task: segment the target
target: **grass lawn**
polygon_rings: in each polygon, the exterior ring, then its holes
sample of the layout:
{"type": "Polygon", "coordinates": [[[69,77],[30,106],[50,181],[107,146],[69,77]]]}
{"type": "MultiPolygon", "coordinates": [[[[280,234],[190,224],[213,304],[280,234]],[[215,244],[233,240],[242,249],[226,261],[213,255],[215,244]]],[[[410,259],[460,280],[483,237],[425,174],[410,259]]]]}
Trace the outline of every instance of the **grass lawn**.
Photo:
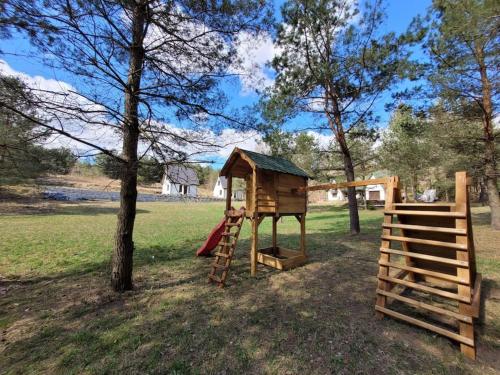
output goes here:
{"type": "MultiPolygon", "coordinates": [[[[382,211],[361,212],[363,234],[354,238],[348,234],[348,214],[346,210],[323,206],[311,206],[307,221],[307,245],[310,258],[306,266],[282,273],[259,265],[257,278],[250,278],[248,253],[250,224],[245,222],[226,289],[207,284],[210,259],[194,257],[194,252],[221,217],[224,206],[220,203],[187,204],[181,203],[139,203],[135,234],[135,291],[115,295],[108,287],[109,265],[117,207],[116,203],[60,204],[40,214],[29,212],[0,216],[0,373],[12,374],[47,373],[76,374],[97,373],[248,374],[280,374],[381,373],[492,374],[500,372],[500,234],[489,230],[487,208],[474,208],[475,236],[479,272],[483,273],[484,313],[477,328],[478,361],[464,359],[455,343],[427,331],[387,318],[378,321],[374,315],[377,263],[382,211]]],[[[278,242],[287,248],[298,248],[299,225],[294,218],[286,218],[278,227],[278,242]]],[[[265,219],[260,230],[262,246],[270,242],[270,219],[265,219]]]]}

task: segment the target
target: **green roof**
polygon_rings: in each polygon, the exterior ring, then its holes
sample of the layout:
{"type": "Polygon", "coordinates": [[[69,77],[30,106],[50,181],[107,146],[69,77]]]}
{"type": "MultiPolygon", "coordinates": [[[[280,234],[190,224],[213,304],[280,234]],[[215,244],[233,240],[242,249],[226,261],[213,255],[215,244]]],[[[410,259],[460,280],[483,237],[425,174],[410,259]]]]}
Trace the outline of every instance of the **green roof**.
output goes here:
{"type": "Polygon", "coordinates": [[[286,159],[279,157],[266,155],[242,149],[239,149],[243,152],[254,162],[259,169],[270,170],[282,173],[290,174],[299,176],[309,178],[308,174],[293,163],[286,159]]]}

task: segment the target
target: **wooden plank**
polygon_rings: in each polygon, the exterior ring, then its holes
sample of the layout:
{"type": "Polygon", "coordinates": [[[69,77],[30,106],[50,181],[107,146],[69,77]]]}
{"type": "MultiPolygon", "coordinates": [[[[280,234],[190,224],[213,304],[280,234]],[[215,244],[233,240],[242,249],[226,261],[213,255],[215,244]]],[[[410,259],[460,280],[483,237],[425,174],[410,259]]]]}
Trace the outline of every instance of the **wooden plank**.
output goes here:
{"type": "Polygon", "coordinates": [[[300,226],[300,250],[303,256],[304,255],[305,257],[306,253],[306,215],[305,213],[301,215],[300,226]]]}
{"type": "Polygon", "coordinates": [[[458,295],[458,294],[431,287],[418,283],[406,280],[400,278],[385,276],[377,276],[384,280],[389,282],[425,292],[437,295],[446,298],[458,301],[469,302],[465,298],[458,295]]]}
{"type": "Polygon", "coordinates": [[[262,214],[263,213],[276,213],[277,211],[277,209],[278,208],[269,206],[270,207],[264,206],[258,206],[257,208],[257,212],[262,214]]]}
{"type": "Polygon", "coordinates": [[[227,270],[229,268],[225,265],[217,263],[213,263],[212,266],[213,267],[219,269],[227,270]]]}
{"type": "Polygon", "coordinates": [[[374,185],[386,185],[390,179],[386,177],[382,178],[367,180],[355,181],[351,182],[335,183],[324,184],[309,186],[305,188],[300,188],[296,190],[300,192],[307,191],[328,190],[335,189],[351,187],[356,187],[374,185]]]}
{"type": "Polygon", "coordinates": [[[258,252],[257,254],[257,258],[258,262],[263,264],[274,268],[279,270],[283,270],[283,264],[280,259],[276,258],[271,255],[265,254],[258,252]]]}
{"type": "Polygon", "coordinates": [[[432,331],[459,342],[468,345],[474,345],[474,342],[468,338],[442,328],[422,321],[411,317],[380,306],[375,306],[376,310],[382,313],[415,325],[432,331]]]}
{"type": "Polygon", "coordinates": [[[286,257],[295,257],[301,255],[302,255],[300,251],[296,250],[289,249],[281,247],[278,247],[278,254],[280,254],[286,257]]]}
{"type": "MultiPolygon", "coordinates": [[[[398,177],[391,177],[386,187],[386,193],[385,210],[389,210],[393,208],[393,204],[397,201],[398,197],[396,193],[399,187],[399,181],[398,177]]],[[[390,254],[384,253],[380,253],[379,269],[378,274],[384,276],[389,276],[389,267],[381,265],[380,262],[390,262],[390,254]]],[[[391,289],[391,284],[379,278],[377,286],[378,289],[387,290],[391,289]]],[[[377,295],[376,303],[376,307],[384,308],[386,305],[386,297],[381,295],[377,295]]],[[[384,214],[384,223],[387,224],[392,223],[393,217],[391,214],[384,214]]],[[[382,240],[381,247],[386,248],[390,248],[390,241],[382,240]]],[[[382,233],[385,235],[391,235],[391,230],[387,228],[382,228],[382,233]]],[[[377,313],[378,318],[382,318],[383,314],[377,313]]]]}
{"type": "MultiPolygon", "coordinates": [[[[463,217],[457,218],[455,223],[457,228],[467,230],[470,217],[468,202],[467,177],[466,172],[456,172],[455,177],[455,199],[456,205],[455,209],[457,213],[463,214],[463,217]]],[[[474,337],[474,328],[472,324],[460,322],[459,327],[460,335],[467,337],[472,341],[472,345],[467,345],[461,344],[461,352],[469,358],[475,358],[474,337]]],[[[471,282],[474,281],[471,274],[470,269],[459,268],[457,271],[457,276],[469,281],[467,286],[458,285],[458,294],[463,297],[471,299],[471,282]]],[[[457,245],[468,247],[468,238],[464,236],[456,236],[456,241],[457,245]]],[[[469,261],[469,254],[465,252],[456,252],[456,260],[469,261]]],[[[470,304],[463,303],[459,303],[459,312],[464,313],[470,312],[470,304]]]]}
{"type": "Polygon", "coordinates": [[[466,261],[459,261],[455,259],[441,257],[424,254],[398,250],[386,248],[380,248],[380,252],[386,252],[390,254],[400,255],[402,256],[426,260],[447,264],[453,265],[459,267],[468,267],[469,263],[466,261]]]}
{"type": "Polygon", "coordinates": [[[428,270],[404,265],[390,262],[379,261],[379,264],[383,266],[406,270],[412,272],[433,277],[440,279],[449,281],[460,284],[467,285],[469,281],[456,276],[428,270]]]}
{"type": "Polygon", "coordinates": [[[481,293],[482,275],[478,273],[477,275],[476,273],[476,278],[474,286],[472,301],[471,306],[471,311],[470,311],[473,317],[478,318],[479,318],[480,312],[480,301],[481,293]]]}
{"type": "Polygon", "coordinates": [[[427,211],[421,210],[423,211],[413,210],[386,210],[384,213],[396,215],[419,216],[426,216],[443,217],[460,218],[464,218],[465,214],[461,212],[457,212],[451,211],[452,212],[442,211],[427,211]]]}
{"type": "Polygon", "coordinates": [[[271,207],[275,208],[277,206],[276,202],[270,201],[257,201],[257,206],[260,207],[271,207]]]}
{"type": "Polygon", "coordinates": [[[227,258],[231,257],[230,256],[230,254],[219,252],[215,252],[214,255],[217,256],[227,258]]]}
{"type": "Polygon", "coordinates": [[[455,207],[455,203],[440,202],[434,203],[408,202],[406,203],[395,203],[394,206],[397,207],[455,207]]]}
{"type": "Polygon", "coordinates": [[[272,247],[275,248],[277,247],[277,222],[279,219],[280,218],[272,217],[272,247]]]}
{"type": "Polygon", "coordinates": [[[217,282],[218,283],[222,283],[222,280],[218,277],[215,275],[211,274],[210,273],[209,278],[217,282]]]}
{"type": "Polygon", "coordinates": [[[467,244],[460,244],[449,242],[430,240],[417,238],[398,236],[386,235],[382,235],[381,238],[386,240],[393,241],[407,242],[412,243],[428,245],[434,246],[451,248],[453,249],[467,251],[467,244]]]}
{"type": "MultiPolygon", "coordinates": [[[[258,237],[258,223],[259,215],[256,209],[254,213],[252,223],[251,253],[250,255],[251,263],[251,276],[255,276],[257,271],[257,259],[258,237]]],[[[257,177],[257,173],[255,169],[253,171],[252,202],[256,203],[257,188],[258,184],[257,177]]]]}
{"type": "Polygon", "coordinates": [[[226,202],[226,211],[227,211],[231,210],[232,188],[232,174],[230,173],[229,172],[226,178],[227,178],[227,183],[226,202]]]}
{"type": "Polygon", "coordinates": [[[419,225],[401,224],[394,224],[383,224],[383,227],[390,228],[408,230],[429,232],[444,233],[460,235],[466,235],[467,231],[463,229],[450,228],[444,227],[439,227],[419,225]]]}
{"type": "Polygon", "coordinates": [[[413,306],[427,310],[432,312],[450,317],[465,322],[472,323],[472,317],[461,314],[445,309],[435,306],[419,301],[406,297],[399,295],[399,294],[379,289],[378,288],[376,293],[381,294],[407,304],[413,306]]]}

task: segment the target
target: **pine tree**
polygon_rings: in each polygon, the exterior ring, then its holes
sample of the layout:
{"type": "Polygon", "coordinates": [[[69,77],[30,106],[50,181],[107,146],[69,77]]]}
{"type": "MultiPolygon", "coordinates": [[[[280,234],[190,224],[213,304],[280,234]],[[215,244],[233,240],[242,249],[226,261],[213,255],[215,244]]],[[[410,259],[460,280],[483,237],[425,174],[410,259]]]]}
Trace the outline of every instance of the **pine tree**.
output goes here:
{"type": "Polygon", "coordinates": [[[413,27],[419,33],[426,31],[424,46],[431,60],[428,78],[434,90],[434,95],[445,101],[455,102],[451,105],[468,105],[472,102],[476,108],[473,112],[478,113],[478,124],[481,124],[484,144],[483,162],[489,203],[491,210],[491,224],[494,229],[500,230],[500,202],[498,186],[498,164],[496,154],[496,146],[498,135],[495,131],[493,120],[497,115],[499,92],[500,41],[498,27],[499,2],[494,0],[434,0],[426,19],[416,18],[413,27]]]}
{"type": "MultiPolygon", "coordinates": [[[[347,141],[348,134],[355,131],[358,126],[371,123],[373,116],[373,105],[403,74],[408,66],[408,54],[404,47],[407,40],[392,33],[381,34],[379,30],[384,17],[380,1],[365,2],[361,13],[349,0],[288,0],[282,7],[283,23],[278,31],[277,44],[280,54],[273,60],[273,66],[278,73],[267,104],[267,112],[289,116],[306,112],[317,116],[319,123],[328,125],[319,127],[322,130],[329,129],[333,134],[341,152],[344,172],[347,181],[354,181],[355,174],[351,151],[347,141]]],[[[356,234],[360,231],[355,188],[348,188],[351,233],[356,234]]]]}

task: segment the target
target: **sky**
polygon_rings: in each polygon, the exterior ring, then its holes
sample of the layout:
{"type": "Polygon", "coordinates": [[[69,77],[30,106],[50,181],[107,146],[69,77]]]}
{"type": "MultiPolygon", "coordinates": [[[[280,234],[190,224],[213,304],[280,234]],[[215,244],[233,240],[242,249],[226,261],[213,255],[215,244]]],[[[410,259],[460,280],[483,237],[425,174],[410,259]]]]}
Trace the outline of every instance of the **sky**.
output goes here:
{"type": "MultiPolygon", "coordinates": [[[[63,71],[56,71],[42,64],[39,60],[26,57],[34,51],[24,36],[15,33],[13,38],[0,40],[0,70],[7,74],[15,75],[35,86],[57,88],[78,87],[79,82],[63,71]]],[[[272,84],[273,80],[273,71],[265,64],[271,60],[276,52],[271,38],[267,36],[258,40],[249,40],[245,43],[241,43],[242,47],[239,53],[245,57],[244,68],[251,70],[251,74],[245,74],[236,83],[225,85],[224,89],[230,99],[229,106],[234,107],[240,107],[256,103],[259,97],[254,88],[272,84]]],[[[393,31],[397,33],[404,32],[413,18],[418,14],[423,14],[430,5],[431,0],[386,0],[387,19],[383,26],[382,32],[393,31]]],[[[259,135],[252,133],[242,133],[229,129],[223,130],[222,139],[227,140],[227,145],[216,152],[207,155],[205,159],[215,161],[215,167],[220,167],[231,151],[234,146],[254,150],[259,149],[259,135]]],[[[375,112],[380,118],[379,127],[386,127],[390,114],[385,112],[384,104],[391,96],[386,95],[375,105],[375,112]]],[[[305,119],[300,117],[287,124],[287,129],[292,131],[298,128],[300,122],[305,119]]],[[[326,145],[330,139],[331,134],[314,134],[320,143],[326,145]]],[[[281,19],[279,10],[283,1],[274,1],[275,16],[278,21],[281,19]]],[[[58,139],[57,145],[66,145],[81,151],[78,145],[70,144],[58,139]]],[[[418,59],[423,57],[422,51],[416,49],[413,56],[418,59]]],[[[110,135],[100,133],[95,135],[102,139],[110,135]]],[[[244,41],[245,35],[241,35],[244,41]]]]}

